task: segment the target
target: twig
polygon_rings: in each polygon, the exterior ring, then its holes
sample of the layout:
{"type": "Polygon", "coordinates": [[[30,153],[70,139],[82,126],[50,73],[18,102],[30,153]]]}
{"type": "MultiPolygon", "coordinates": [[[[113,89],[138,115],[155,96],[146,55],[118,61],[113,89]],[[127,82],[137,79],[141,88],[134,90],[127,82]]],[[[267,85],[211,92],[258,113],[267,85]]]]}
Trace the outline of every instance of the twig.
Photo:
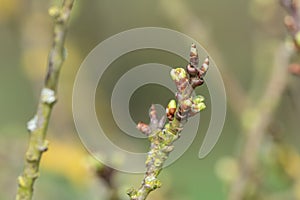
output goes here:
{"type": "Polygon", "coordinates": [[[136,190],[132,188],[127,192],[131,200],[145,200],[150,192],[161,186],[161,182],[157,178],[163,167],[164,163],[168,157],[169,153],[173,151],[174,148],[173,143],[180,137],[180,133],[189,117],[193,116],[205,108],[204,99],[202,96],[193,96],[193,92],[196,87],[202,85],[204,82],[203,77],[208,69],[209,61],[207,57],[200,68],[198,68],[198,53],[195,45],[192,45],[190,55],[190,62],[185,69],[181,68],[176,68],[171,71],[171,76],[175,83],[177,88],[176,98],[177,100],[177,106],[175,100],[171,100],[167,107],[166,112],[169,123],[165,123],[167,118],[164,116],[159,120],[156,114],[155,107],[152,105],[149,116],[150,116],[150,124],[148,125],[141,122],[136,127],[147,136],[151,143],[146,162],[146,172],[140,188],[136,190]]]}
{"type": "Polygon", "coordinates": [[[18,189],[16,197],[17,200],[28,200],[32,199],[34,182],[39,177],[39,166],[42,155],[48,148],[48,141],[45,139],[50,116],[53,106],[56,101],[56,96],[59,73],[65,58],[65,51],[64,46],[67,30],[67,24],[69,20],[74,0],[64,0],[63,4],[61,8],[53,7],[49,9],[49,13],[54,19],[54,34],[53,45],[49,55],[48,70],[45,80],[44,87],[42,90],[38,107],[37,112],[33,119],[28,122],[27,126],[30,136],[28,148],[26,152],[24,169],[22,175],[18,177],[18,189]]]}
{"type": "Polygon", "coordinates": [[[247,187],[257,168],[257,165],[259,150],[261,146],[264,135],[267,131],[267,129],[272,120],[273,115],[280,102],[282,95],[287,85],[287,81],[288,71],[286,67],[288,66],[290,58],[293,52],[293,49],[286,46],[287,45],[283,45],[279,47],[279,48],[275,56],[274,64],[273,73],[266,89],[263,96],[255,108],[253,107],[249,108],[246,112],[246,116],[248,112],[255,113],[249,118],[244,119],[247,124],[245,127],[245,132],[246,136],[244,147],[240,156],[239,169],[237,177],[233,184],[232,184],[228,199],[233,200],[241,200],[245,198],[246,192],[247,187]]]}
{"type": "MultiPolygon", "coordinates": [[[[210,48],[219,59],[222,59],[220,54],[217,49],[213,48],[217,45],[214,45],[211,39],[209,31],[199,18],[199,17],[192,12],[185,1],[177,0],[173,0],[171,4],[168,0],[160,0],[160,7],[163,11],[166,17],[168,17],[172,22],[176,22],[176,25],[189,34],[195,37],[201,41],[206,41],[210,48]],[[178,13],[185,13],[182,15],[178,15],[178,13]]],[[[231,88],[226,91],[229,105],[234,113],[238,116],[240,116],[242,112],[246,107],[252,103],[248,97],[244,89],[236,78],[232,74],[229,69],[224,67],[218,68],[221,72],[226,88],[231,88]]]]}

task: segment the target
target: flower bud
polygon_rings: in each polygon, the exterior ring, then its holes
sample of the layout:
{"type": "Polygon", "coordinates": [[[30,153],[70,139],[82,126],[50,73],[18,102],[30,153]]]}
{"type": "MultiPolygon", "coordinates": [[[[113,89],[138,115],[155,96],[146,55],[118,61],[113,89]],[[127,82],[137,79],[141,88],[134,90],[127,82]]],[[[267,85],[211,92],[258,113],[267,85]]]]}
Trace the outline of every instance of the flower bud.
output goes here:
{"type": "Polygon", "coordinates": [[[187,77],[186,72],[183,68],[175,68],[177,69],[172,69],[170,73],[172,80],[176,81],[176,82],[180,81],[180,80],[185,78],[187,77]]]}

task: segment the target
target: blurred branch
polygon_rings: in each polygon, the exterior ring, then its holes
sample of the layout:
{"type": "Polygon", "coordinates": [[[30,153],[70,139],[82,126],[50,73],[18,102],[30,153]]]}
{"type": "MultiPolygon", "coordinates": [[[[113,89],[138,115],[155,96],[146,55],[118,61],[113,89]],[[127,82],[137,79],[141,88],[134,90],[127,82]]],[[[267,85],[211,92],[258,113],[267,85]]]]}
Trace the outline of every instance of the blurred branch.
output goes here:
{"type": "Polygon", "coordinates": [[[159,121],[153,104],[149,114],[150,118],[150,124],[148,125],[141,122],[136,127],[147,136],[151,143],[146,162],[146,172],[140,188],[136,190],[132,188],[127,192],[131,200],[145,200],[150,192],[161,186],[161,182],[157,178],[163,167],[164,163],[168,157],[170,152],[172,152],[174,148],[173,143],[180,137],[180,133],[182,130],[189,117],[191,117],[195,115],[205,108],[204,99],[202,96],[193,96],[193,92],[196,87],[202,85],[204,82],[203,78],[208,69],[209,61],[207,57],[200,68],[198,68],[199,59],[197,50],[195,45],[192,45],[190,55],[190,62],[185,69],[181,68],[172,69],[170,74],[176,85],[177,89],[176,97],[177,101],[177,106],[175,100],[171,100],[166,109],[168,120],[169,118],[169,123],[165,123],[167,117],[163,116],[159,121]]]}
{"type": "Polygon", "coordinates": [[[258,155],[262,142],[264,135],[267,131],[268,127],[272,121],[273,115],[280,102],[283,93],[287,85],[288,71],[286,67],[288,66],[290,58],[294,50],[286,45],[281,45],[277,51],[274,57],[274,61],[273,74],[272,74],[267,87],[262,98],[258,102],[256,107],[251,107],[246,110],[244,114],[245,130],[245,143],[240,157],[238,174],[236,179],[232,185],[229,195],[229,200],[240,200],[245,198],[247,186],[256,171],[257,167],[258,155]],[[247,115],[252,112],[251,116],[247,115]]]}
{"type": "Polygon", "coordinates": [[[289,65],[290,59],[295,49],[299,52],[300,42],[300,23],[298,1],[288,0],[280,0],[281,4],[288,11],[289,15],[285,17],[285,24],[290,32],[295,48],[287,44],[282,44],[274,56],[274,62],[273,73],[266,89],[263,97],[259,100],[255,110],[253,107],[249,107],[244,114],[244,121],[245,125],[244,127],[246,134],[245,143],[240,157],[238,174],[236,179],[231,186],[229,197],[230,200],[239,200],[244,199],[247,195],[247,187],[252,181],[253,176],[257,170],[258,160],[258,156],[264,137],[268,130],[267,130],[272,121],[273,115],[279,104],[284,92],[287,87],[287,78],[289,73],[291,72],[295,74],[298,70],[298,65],[289,65]],[[250,112],[252,115],[248,116],[250,112]]]}
{"type": "Polygon", "coordinates": [[[89,160],[90,166],[92,170],[100,181],[104,183],[108,188],[110,192],[108,199],[111,200],[119,200],[118,189],[114,181],[114,177],[116,174],[116,170],[105,165],[96,160],[92,157],[90,157],[89,160]]]}
{"type": "Polygon", "coordinates": [[[59,73],[66,56],[64,46],[67,30],[67,24],[69,20],[74,0],[64,0],[63,4],[61,8],[56,7],[52,7],[48,10],[50,15],[54,20],[54,34],[53,45],[49,55],[48,70],[45,80],[44,87],[41,92],[40,100],[36,114],[33,119],[28,122],[27,126],[30,136],[28,148],[25,157],[25,166],[22,175],[18,177],[18,189],[16,197],[17,200],[28,200],[32,199],[34,182],[39,177],[39,166],[42,155],[48,148],[48,143],[45,139],[50,116],[53,106],[56,101],[56,96],[59,73]]]}
{"type": "Polygon", "coordinates": [[[118,200],[120,199],[118,193],[118,187],[117,189],[115,182],[114,184],[113,178],[116,172],[115,170],[107,166],[103,165],[102,167],[97,169],[96,172],[97,176],[100,180],[104,181],[107,186],[108,186],[110,193],[109,200],[118,200]]]}
{"type": "MultiPolygon", "coordinates": [[[[187,33],[193,36],[196,36],[198,40],[205,42],[209,45],[211,49],[215,46],[209,35],[207,28],[201,21],[198,16],[193,13],[188,7],[187,3],[183,1],[177,0],[172,1],[172,3],[166,0],[162,0],[160,3],[160,8],[163,9],[164,14],[173,22],[174,22],[183,30],[187,33]],[[178,15],[178,13],[183,13],[182,15],[178,15]]],[[[221,71],[221,72],[226,88],[231,88],[226,91],[228,98],[228,102],[231,108],[236,115],[240,116],[243,110],[251,103],[249,98],[248,98],[246,93],[239,82],[232,74],[228,69],[222,67],[218,69],[221,71]]],[[[218,53],[217,49],[213,49],[212,51],[216,53],[215,57],[221,57],[221,53],[218,53]]]]}

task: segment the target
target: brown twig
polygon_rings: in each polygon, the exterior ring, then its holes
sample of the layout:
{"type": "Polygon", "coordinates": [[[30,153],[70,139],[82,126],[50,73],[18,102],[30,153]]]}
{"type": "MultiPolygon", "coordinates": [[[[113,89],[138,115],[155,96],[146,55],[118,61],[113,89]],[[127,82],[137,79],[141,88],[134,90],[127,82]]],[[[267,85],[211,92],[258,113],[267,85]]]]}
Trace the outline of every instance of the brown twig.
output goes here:
{"type": "Polygon", "coordinates": [[[198,66],[199,61],[196,46],[192,44],[190,55],[190,62],[185,69],[181,68],[176,68],[171,71],[171,76],[175,83],[177,88],[176,98],[177,100],[177,106],[175,100],[171,100],[167,107],[166,113],[170,123],[165,124],[166,120],[165,115],[160,119],[157,117],[155,108],[152,104],[149,115],[150,117],[150,125],[140,122],[136,127],[147,136],[151,143],[146,162],[146,172],[140,188],[136,190],[132,188],[127,192],[131,200],[142,200],[146,199],[150,192],[161,186],[161,182],[157,178],[163,167],[164,163],[168,157],[169,153],[173,151],[174,147],[173,144],[179,137],[185,123],[187,122],[188,118],[193,116],[205,108],[205,104],[203,102],[204,98],[200,96],[193,96],[193,92],[196,87],[202,85],[204,82],[203,78],[208,68],[209,62],[208,57],[199,69],[198,66]]]}
{"type": "Polygon", "coordinates": [[[18,177],[18,189],[16,197],[17,200],[28,200],[32,199],[34,182],[39,177],[39,166],[42,155],[48,148],[48,143],[45,138],[50,117],[53,106],[56,101],[56,96],[59,73],[65,58],[65,51],[64,46],[67,30],[67,24],[69,20],[74,0],[64,0],[63,4],[61,8],[53,7],[49,9],[49,13],[54,19],[54,34],[53,45],[49,55],[48,70],[45,80],[44,87],[42,90],[38,107],[37,112],[33,119],[28,122],[27,126],[30,136],[28,148],[26,152],[24,169],[22,175],[18,177]]]}

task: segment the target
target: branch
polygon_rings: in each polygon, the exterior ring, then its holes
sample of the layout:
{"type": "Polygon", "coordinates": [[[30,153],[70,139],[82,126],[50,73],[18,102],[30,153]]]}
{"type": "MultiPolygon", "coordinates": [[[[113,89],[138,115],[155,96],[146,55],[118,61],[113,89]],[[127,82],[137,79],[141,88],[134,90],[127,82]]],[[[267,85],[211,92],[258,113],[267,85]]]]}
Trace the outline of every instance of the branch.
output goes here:
{"type": "Polygon", "coordinates": [[[286,67],[288,66],[290,58],[293,52],[293,49],[286,46],[287,45],[282,45],[278,50],[275,56],[273,71],[270,80],[262,98],[257,104],[256,109],[252,107],[247,110],[244,117],[250,112],[254,114],[250,117],[245,119],[246,123],[245,128],[246,135],[245,144],[241,153],[240,158],[239,165],[239,169],[237,177],[233,184],[232,184],[228,199],[233,200],[240,200],[245,198],[246,192],[247,187],[251,180],[257,168],[258,156],[261,145],[265,134],[272,120],[273,115],[280,102],[283,93],[287,85],[287,78],[289,73],[286,67]]]}
{"type": "Polygon", "coordinates": [[[176,85],[177,89],[176,97],[177,101],[171,100],[166,109],[166,113],[169,123],[166,123],[166,116],[164,116],[160,119],[158,119],[154,105],[152,105],[149,115],[150,117],[150,124],[148,125],[141,122],[136,127],[147,136],[151,143],[146,162],[146,172],[140,188],[136,190],[132,188],[127,192],[131,200],[142,200],[146,199],[150,192],[161,186],[161,182],[157,178],[163,167],[164,163],[168,157],[170,152],[172,152],[174,148],[173,143],[180,137],[180,133],[188,119],[190,117],[195,115],[205,108],[204,99],[202,96],[193,96],[193,92],[196,87],[202,85],[204,82],[203,78],[208,69],[209,62],[208,57],[199,69],[198,67],[199,60],[198,57],[198,53],[195,45],[192,45],[190,55],[190,62],[185,69],[181,68],[172,69],[170,74],[176,85]]]}
{"type": "Polygon", "coordinates": [[[265,94],[258,103],[257,106],[256,112],[253,112],[253,108],[249,108],[245,113],[245,117],[249,112],[256,113],[249,119],[244,119],[249,126],[245,126],[246,137],[245,142],[246,142],[240,158],[238,175],[235,181],[231,186],[229,197],[230,200],[240,200],[245,198],[247,192],[246,189],[248,185],[252,181],[251,178],[257,169],[258,155],[264,137],[270,124],[271,124],[273,115],[280,102],[283,93],[287,86],[287,77],[290,72],[294,73],[294,74],[298,72],[298,65],[289,66],[289,62],[293,52],[300,50],[300,26],[299,3],[298,1],[288,0],[280,0],[281,4],[287,11],[289,15],[285,17],[285,24],[291,35],[295,48],[291,48],[288,44],[284,44],[280,47],[275,55],[273,73],[266,89],[265,94]]]}
{"type": "MultiPolygon", "coordinates": [[[[212,41],[210,32],[206,26],[202,22],[197,15],[193,12],[191,10],[188,6],[185,1],[177,0],[173,0],[171,4],[166,0],[160,0],[160,7],[163,11],[165,16],[169,18],[171,22],[176,22],[176,25],[186,32],[193,36],[197,37],[198,40],[202,41],[206,41],[206,45],[210,45],[210,48],[219,59],[220,60],[222,59],[220,54],[217,49],[213,49],[216,45],[212,41]],[[185,14],[181,15],[178,15],[179,12],[185,14]]],[[[226,91],[229,105],[233,112],[238,116],[240,116],[242,112],[246,107],[252,103],[250,99],[247,95],[244,89],[239,82],[235,77],[230,71],[230,70],[225,67],[218,68],[221,72],[226,88],[231,88],[226,91]]],[[[219,63],[224,63],[223,61],[219,63]]]]}
{"type": "Polygon", "coordinates": [[[69,20],[74,0],[64,0],[63,4],[61,8],[53,7],[49,9],[49,14],[54,20],[54,34],[53,45],[49,56],[48,67],[48,71],[45,79],[44,88],[42,89],[37,111],[33,119],[28,122],[27,126],[30,136],[28,148],[26,152],[24,169],[22,175],[18,177],[18,189],[16,197],[16,200],[28,200],[32,199],[34,182],[39,177],[39,166],[42,155],[48,148],[48,142],[45,138],[50,117],[53,106],[56,101],[57,86],[60,70],[65,59],[65,51],[64,46],[67,30],[67,24],[69,20]]]}

